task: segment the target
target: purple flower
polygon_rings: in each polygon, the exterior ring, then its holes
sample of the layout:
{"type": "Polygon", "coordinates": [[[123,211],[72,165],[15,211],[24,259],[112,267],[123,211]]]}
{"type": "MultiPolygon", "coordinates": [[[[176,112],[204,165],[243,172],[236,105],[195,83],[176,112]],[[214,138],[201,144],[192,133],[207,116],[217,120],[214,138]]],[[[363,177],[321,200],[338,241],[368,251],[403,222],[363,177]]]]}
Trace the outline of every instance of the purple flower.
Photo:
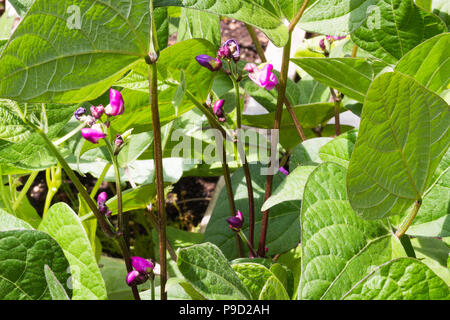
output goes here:
{"type": "Polygon", "coordinates": [[[200,65],[207,68],[211,71],[216,71],[222,68],[222,63],[220,59],[211,57],[212,56],[204,55],[197,55],[196,58],[195,58],[200,65]]]}
{"type": "Polygon", "coordinates": [[[238,210],[235,216],[231,217],[226,220],[228,223],[230,228],[234,231],[239,232],[243,225],[244,220],[242,212],[238,210]]]}
{"type": "Polygon", "coordinates": [[[122,96],[120,92],[114,89],[110,89],[110,105],[108,105],[105,109],[105,113],[109,116],[114,116],[121,115],[124,111],[124,101],[122,96]]]}
{"type": "Polygon", "coordinates": [[[244,70],[250,73],[252,73],[256,71],[257,69],[257,65],[253,63],[247,63],[244,68],[244,70]]]}
{"type": "Polygon", "coordinates": [[[153,260],[150,261],[141,257],[137,256],[133,256],[132,258],[131,256],[131,263],[134,269],[140,273],[144,274],[148,274],[152,272],[155,266],[155,264],[153,260]]]}
{"type": "Polygon", "coordinates": [[[103,105],[100,105],[96,107],[95,106],[91,106],[90,109],[91,115],[96,119],[100,119],[104,112],[105,112],[105,107],[104,109],[103,105]]]}
{"type": "Polygon", "coordinates": [[[236,62],[240,60],[240,48],[236,40],[232,39],[228,39],[219,50],[218,53],[219,58],[224,58],[229,60],[233,59],[236,62]]]}
{"type": "Polygon", "coordinates": [[[278,170],[282,173],[287,176],[288,174],[289,176],[289,172],[283,167],[279,167],[279,169],[278,170]]]}
{"type": "Polygon", "coordinates": [[[85,108],[81,107],[77,109],[74,113],[74,117],[79,121],[80,121],[82,116],[85,114],[86,110],[85,108]]]}
{"type": "Polygon", "coordinates": [[[348,36],[332,36],[328,35],[327,37],[326,35],[326,39],[331,42],[334,40],[335,41],[344,39],[348,36]]]}
{"type": "Polygon", "coordinates": [[[144,283],[148,279],[148,275],[140,273],[140,272],[134,270],[130,272],[129,272],[126,277],[126,283],[130,286],[139,285],[144,283]]]}
{"type": "Polygon", "coordinates": [[[98,143],[100,139],[105,138],[106,136],[103,132],[100,125],[99,124],[95,124],[90,128],[85,128],[81,129],[81,133],[83,137],[84,138],[92,143],[96,144],[98,143]]]}
{"type": "Polygon", "coordinates": [[[106,205],[107,196],[106,192],[102,192],[98,195],[97,199],[97,203],[98,207],[100,213],[103,214],[108,217],[112,214],[112,212],[106,205]]]}
{"type": "Polygon", "coordinates": [[[278,83],[278,81],[275,75],[272,71],[273,69],[273,65],[271,64],[265,63],[256,68],[253,73],[249,73],[249,78],[259,86],[268,90],[272,90],[278,83]]]}
{"type": "Polygon", "coordinates": [[[320,48],[324,51],[326,50],[326,46],[324,40],[324,38],[322,38],[319,42],[319,44],[320,48]]]}
{"type": "Polygon", "coordinates": [[[214,114],[218,117],[219,122],[224,122],[226,121],[225,114],[223,110],[224,103],[225,101],[221,99],[222,100],[217,100],[214,105],[213,110],[214,114]]]}

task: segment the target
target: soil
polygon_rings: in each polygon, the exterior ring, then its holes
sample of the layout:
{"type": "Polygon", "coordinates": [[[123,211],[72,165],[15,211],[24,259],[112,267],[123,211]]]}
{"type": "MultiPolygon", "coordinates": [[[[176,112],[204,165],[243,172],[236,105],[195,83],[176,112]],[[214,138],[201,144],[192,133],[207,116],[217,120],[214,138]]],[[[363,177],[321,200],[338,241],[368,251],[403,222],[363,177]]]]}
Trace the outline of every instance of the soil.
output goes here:
{"type": "MultiPolygon", "coordinates": [[[[184,230],[188,230],[192,231],[200,222],[207,208],[215,189],[218,177],[184,177],[176,183],[166,199],[169,224],[175,225],[184,230]]],[[[231,19],[225,19],[221,21],[221,31],[223,42],[231,38],[235,39],[239,42],[241,50],[241,58],[247,61],[252,61],[257,63],[261,62],[257,54],[253,43],[244,23],[231,19]]],[[[45,179],[45,172],[40,172],[30,188],[28,195],[31,205],[35,207],[38,213],[42,213],[48,188],[45,179]]],[[[77,191],[71,181],[65,177],[64,182],[64,188],[60,188],[59,192],[53,197],[53,202],[65,202],[69,204],[76,199],[77,191]]],[[[78,175],[81,181],[86,187],[89,193],[95,185],[96,179],[89,175],[83,177],[78,175]]],[[[262,32],[254,30],[264,50],[267,46],[268,40],[262,32]]],[[[108,183],[102,183],[99,192],[104,191],[108,193],[108,197],[112,197],[114,193],[108,183]]],[[[173,44],[177,36],[173,36],[170,40],[169,44],[173,44]]],[[[21,183],[25,183],[27,177],[24,177],[21,183]]]]}

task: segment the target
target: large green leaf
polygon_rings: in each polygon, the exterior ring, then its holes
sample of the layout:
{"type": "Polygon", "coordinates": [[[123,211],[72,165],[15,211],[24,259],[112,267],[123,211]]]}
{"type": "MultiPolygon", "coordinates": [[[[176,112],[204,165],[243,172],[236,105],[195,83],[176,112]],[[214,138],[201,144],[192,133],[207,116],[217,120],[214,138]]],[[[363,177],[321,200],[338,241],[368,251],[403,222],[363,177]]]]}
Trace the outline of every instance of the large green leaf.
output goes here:
{"type": "Polygon", "coordinates": [[[29,224],[23,220],[20,219],[12,215],[1,209],[0,210],[0,231],[19,230],[33,230],[33,227],[29,224]]]}
{"type": "Polygon", "coordinates": [[[373,17],[367,21],[351,35],[353,42],[359,47],[373,55],[389,63],[395,63],[410,50],[425,40],[446,31],[446,26],[439,18],[432,14],[422,10],[414,4],[412,0],[382,0],[377,3],[374,12],[373,17]]]}
{"type": "Polygon", "coordinates": [[[155,7],[168,6],[179,6],[204,11],[215,14],[228,17],[242,21],[258,28],[267,35],[267,36],[276,46],[281,47],[287,43],[288,37],[288,32],[287,28],[276,15],[256,3],[251,1],[229,0],[225,1],[217,0],[155,0],[154,3],[155,7]]]}
{"type": "Polygon", "coordinates": [[[261,210],[264,211],[278,204],[279,203],[287,201],[300,200],[302,199],[304,187],[308,178],[311,173],[315,168],[314,166],[299,166],[289,173],[289,174],[273,192],[271,196],[265,201],[261,210]]]}
{"type": "Polygon", "coordinates": [[[56,239],[62,248],[70,264],[72,272],[73,300],[79,300],[106,299],[107,296],[104,282],[102,277],[87,235],[80,220],[74,211],[66,203],[57,203],[49,209],[39,228],[41,230],[46,232],[56,239]]]}
{"type": "Polygon", "coordinates": [[[336,89],[348,96],[358,101],[363,102],[367,91],[372,81],[386,66],[386,64],[378,60],[362,58],[311,58],[292,58],[291,60],[304,70],[316,80],[336,89]]]}
{"type": "Polygon", "coordinates": [[[250,295],[246,288],[237,275],[231,267],[228,261],[218,247],[210,243],[203,243],[205,244],[196,245],[186,248],[179,249],[177,264],[180,271],[188,282],[199,292],[206,298],[215,300],[232,299],[245,300],[250,299],[250,295]]]}
{"type": "Polygon", "coordinates": [[[114,2],[98,0],[91,1],[69,0],[36,0],[10,39],[0,58],[0,96],[22,101],[33,101],[42,102],[49,101],[66,103],[86,101],[99,96],[129,69],[131,65],[148,54],[150,22],[149,3],[129,0],[114,2]]]}
{"type": "MultiPolygon", "coordinates": [[[[25,140],[17,143],[8,142],[0,139],[0,164],[4,164],[18,168],[29,170],[41,170],[56,165],[56,158],[48,152],[45,146],[45,143],[38,133],[31,133],[25,140]]],[[[60,105],[53,104],[45,106],[46,110],[48,129],[47,136],[52,140],[59,137],[61,131],[67,123],[76,109],[76,106],[72,105],[60,105]]],[[[23,105],[19,106],[23,109],[23,105]]]]}
{"type": "Polygon", "coordinates": [[[48,284],[49,291],[53,300],[70,300],[70,299],[66,292],[64,288],[48,265],[45,265],[44,270],[47,284],[48,284]]]}
{"type": "Polygon", "coordinates": [[[298,26],[305,30],[330,35],[346,35],[352,32],[360,26],[371,12],[373,7],[377,4],[378,0],[319,0],[314,3],[304,14],[300,20],[298,26]]]}
{"type": "Polygon", "coordinates": [[[349,166],[347,184],[350,202],[354,210],[362,217],[368,219],[374,219],[404,213],[416,200],[420,200],[432,181],[433,175],[450,144],[450,112],[448,104],[435,94],[426,89],[409,77],[398,73],[385,73],[375,80],[368,91],[363,109],[361,125],[349,166]]]}
{"type": "MultiPolygon", "coordinates": [[[[271,209],[269,217],[269,226],[267,234],[266,243],[269,255],[285,252],[290,249],[297,246],[300,238],[299,207],[299,203],[292,201],[288,201],[279,204],[271,209]]],[[[235,234],[228,226],[226,220],[230,215],[229,205],[225,188],[222,188],[220,194],[205,232],[205,240],[216,244],[228,258],[236,258],[238,254],[236,245],[235,234]]],[[[260,232],[262,216],[261,209],[264,202],[264,198],[266,181],[266,176],[261,174],[262,166],[254,164],[249,164],[250,173],[252,178],[252,185],[254,193],[255,213],[255,234],[254,243],[258,243],[258,237],[260,232]]],[[[249,226],[248,221],[248,198],[247,187],[243,169],[241,168],[234,172],[231,178],[236,209],[242,211],[244,215],[244,223],[242,230],[247,234],[249,226]]],[[[285,177],[282,173],[278,173],[274,176],[273,189],[276,189],[285,177]]]]}
{"type": "Polygon", "coordinates": [[[251,295],[252,300],[257,300],[268,279],[273,275],[268,268],[260,264],[256,263],[245,262],[231,265],[233,269],[237,274],[238,276],[247,288],[251,295]]]}
{"type": "Polygon", "coordinates": [[[196,38],[201,38],[209,41],[218,47],[221,45],[220,20],[218,16],[205,12],[185,8],[181,8],[181,13],[179,25],[178,29],[177,40],[180,42],[184,40],[196,38]]]}
{"type": "Polygon", "coordinates": [[[299,297],[303,299],[339,299],[358,282],[377,266],[390,260],[398,251],[393,252],[393,246],[398,245],[387,221],[367,221],[360,218],[353,211],[348,200],[345,183],[346,169],[338,164],[328,162],[320,165],[310,176],[305,187],[301,212],[302,240],[301,282],[300,280],[299,297]]]}
{"type": "Polygon", "coordinates": [[[347,132],[337,137],[321,147],[319,151],[319,155],[322,161],[327,162],[325,161],[335,162],[347,168],[350,160],[357,137],[357,130],[355,129],[347,132]]]}
{"type": "Polygon", "coordinates": [[[14,8],[18,14],[19,14],[22,18],[31,6],[35,0],[9,0],[9,2],[14,8]]]}
{"type": "Polygon", "coordinates": [[[290,160],[290,169],[294,168],[298,166],[316,166],[323,162],[319,156],[319,151],[321,147],[325,145],[332,140],[332,138],[326,137],[319,137],[317,138],[309,139],[301,143],[294,148],[291,155],[290,160]]]}
{"type": "Polygon", "coordinates": [[[276,276],[272,275],[267,281],[264,286],[259,297],[259,300],[290,300],[290,298],[283,285],[280,281],[276,276]]]}
{"type": "Polygon", "coordinates": [[[51,296],[47,284],[44,271],[44,266],[47,265],[52,269],[56,277],[70,296],[71,292],[67,285],[70,275],[69,268],[69,264],[57,242],[48,235],[42,232],[31,230],[14,230],[8,231],[0,232],[0,300],[51,300],[51,296]]]}
{"type": "Polygon", "coordinates": [[[419,45],[402,57],[396,66],[395,70],[411,76],[417,81],[429,89],[437,93],[440,93],[447,88],[450,81],[450,53],[448,49],[450,46],[450,33],[445,33],[432,38],[419,45]]]}
{"type": "Polygon", "coordinates": [[[401,258],[389,262],[372,271],[372,273],[361,281],[354,287],[346,293],[344,299],[379,300],[450,300],[450,294],[449,288],[443,280],[424,264],[417,260],[409,258],[401,258]]]}

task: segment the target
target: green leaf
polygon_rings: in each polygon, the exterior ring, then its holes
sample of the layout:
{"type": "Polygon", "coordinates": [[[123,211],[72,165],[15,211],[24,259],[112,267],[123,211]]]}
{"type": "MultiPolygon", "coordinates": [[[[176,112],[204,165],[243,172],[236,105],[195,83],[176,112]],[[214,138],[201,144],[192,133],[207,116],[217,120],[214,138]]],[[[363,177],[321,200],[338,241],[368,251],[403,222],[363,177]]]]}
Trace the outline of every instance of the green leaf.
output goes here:
{"type": "MultiPolygon", "coordinates": [[[[187,282],[182,279],[176,278],[169,278],[166,283],[167,299],[170,300],[205,300],[205,298],[198,294],[187,282]]],[[[144,300],[151,300],[151,291],[147,290],[140,293],[141,299],[144,300]]],[[[155,300],[160,300],[160,287],[156,285],[155,290],[155,300]]]]}
{"type": "Polygon", "coordinates": [[[275,277],[274,275],[269,278],[265,284],[265,285],[262,290],[258,300],[290,300],[289,296],[285,289],[283,285],[276,276],[275,277]]]}
{"type": "Polygon", "coordinates": [[[249,1],[231,0],[223,1],[211,0],[213,1],[197,0],[188,1],[184,0],[156,0],[154,3],[155,7],[168,6],[181,6],[187,8],[204,11],[242,21],[256,27],[262,31],[276,46],[281,47],[287,43],[288,37],[288,32],[287,28],[276,15],[265,9],[261,6],[253,2],[249,1]]]}
{"type": "Polygon", "coordinates": [[[395,63],[410,50],[425,40],[443,32],[447,31],[444,23],[434,15],[426,12],[417,7],[412,0],[383,0],[378,2],[376,7],[374,7],[373,14],[369,20],[365,22],[361,28],[357,29],[351,36],[352,41],[359,47],[376,57],[381,59],[389,63],[395,63]]]}
{"type": "Polygon", "coordinates": [[[359,281],[365,277],[375,267],[392,259],[393,255],[394,238],[387,221],[368,221],[360,219],[353,211],[348,200],[345,183],[346,169],[338,164],[328,162],[322,164],[310,175],[305,187],[302,204],[301,215],[302,237],[301,277],[299,291],[299,299],[339,299],[359,281]]]}
{"type": "Polygon", "coordinates": [[[0,99],[0,139],[14,143],[18,142],[22,142],[26,140],[31,135],[31,131],[23,122],[21,118],[17,112],[17,106],[13,101],[4,99],[0,99]]]}
{"type": "Polygon", "coordinates": [[[9,2],[19,15],[21,17],[23,17],[31,6],[35,0],[9,0],[9,2]]]}
{"type": "Polygon", "coordinates": [[[432,3],[432,12],[436,15],[440,17],[446,24],[448,29],[450,28],[450,3],[446,0],[433,0],[432,3]]]}
{"type": "Polygon", "coordinates": [[[66,292],[64,288],[56,277],[55,275],[48,265],[44,265],[44,269],[46,281],[53,301],[54,300],[70,300],[70,299],[66,292]]]}
{"type": "Polygon", "coordinates": [[[336,89],[340,92],[363,103],[367,91],[371,83],[374,79],[386,66],[386,64],[378,60],[363,58],[311,58],[292,58],[291,61],[298,65],[316,80],[320,82],[336,89]]]}
{"type": "Polygon", "coordinates": [[[273,274],[270,270],[261,264],[255,263],[246,262],[246,263],[233,264],[232,267],[235,272],[251,294],[251,300],[258,300],[259,296],[267,281],[273,274]]]}
{"type": "Polygon", "coordinates": [[[180,42],[184,40],[196,38],[201,38],[209,41],[217,47],[221,46],[220,21],[219,16],[205,12],[183,8],[181,8],[181,14],[178,31],[177,40],[180,42]]]}
{"type": "Polygon", "coordinates": [[[432,38],[419,45],[402,57],[396,66],[395,70],[412,77],[421,84],[427,88],[439,94],[446,89],[450,81],[449,72],[450,74],[450,51],[445,49],[450,47],[450,33],[445,33],[432,38]]]}
{"type": "Polygon", "coordinates": [[[293,275],[293,285],[294,291],[291,297],[293,300],[297,299],[298,290],[300,280],[301,272],[301,247],[300,243],[297,247],[292,249],[287,252],[283,253],[277,260],[278,263],[289,268],[293,275]]]}
{"type": "MultiPolygon", "coordinates": [[[[270,227],[267,232],[266,245],[269,250],[267,254],[271,255],[284,252],[289,249],[297,246],[300,238],[299,207],[299,203],[293,201],[281,203],[271,209],[269,219],[269,223],[270,227]]],[[[228,226],[226,220],[230,215],[229,205],[225,188],[223,188],[220,193],[209,222],[206,229],[204,241],[208,241],[217,244],[227,258],[236,258],[238,254],[236,245],[235,234],[228,226]]],[[[264,198],[266,181],[266,176],[261,174],[262,166],[254,164],[249,164],[250,173],[252,178],[252,185],[254,193],[255,217],[255,234],[254,243],[258,243],[258,237],[260,232],[262,216],[261,208],[264,202],[264,198]]],[[[243,232],[247,234],[249,226],[248,221],[248,196],[244,173],[241,167],[232,174],[231,181],[236,207],[244,213],[244,224],[242,228],[243,232]]],[[[278,172],[274,177],[273,186],[275,190],[285,178],[283,174],[278,172]]]]}
{"type": "MultiPolygon", "coordinates": [[[[5,164],[12,167],[28,170],[40,170],[48,168],[55,165],[57,162],[55,157],[46,150],[45,143],[38,133],[33,132],[26,140],[18,143],[14,143],[0,140],[0,164],[5,164]]],[[[47,134],[50,139],[55,139],[59,137],[61,131],[68,122],[77,106],[71,105],[60,105],[50,104],[52,105],[45,105],[48,123],[48,130],[47,134]]],[[[19,106],[23,109],[23,105],[19,106]]]]}
{"type": "Polygon", "coordinates": [[[304,14],[300,20],[298,26],[303,29],[309,31],[329,35],[336,35],[341,36],[349,34],[362,25],[363,22],[367,19],[367,15],[370,14],[372,8],[377,4],[378,0],[319,0],[314,3],[304,14]]]}
{"type": "Polygon", "coordinates": [[[31,230],[14,230],[8,231],[0,232],[0,300],[50,300],[51,296],[47,284],[44,272],[44,266],[47,265],[52,269],[56,277],[64,286],[65,290],[71,294],[71,290],[66,286],[70,275],[69,270],[69,265],[62,251],[57,242],[48,235],[42,232],[31,230]]]}
{"type": "Polygon", "coordinates": [[[12,215],[1,209],[0,210],[0,231],[19,230],[33,230],[33,227],[29,224],[23,220],[20,219],[12,215]]]}
{"type": "Polygon", "coordinates": [[[330,141],[332,141],[332,138],[324,137],[320,137],[318,138],[309,139],[296,146],[293,150],[290,160],[290,167],[305,166],[316,166],[323,162],[319,156],[319,149],[330,141]]]}
{"type": "Polygon", "coordinates": [[[301,200],[302,199],[304,187],[308,178],[310,174],[315,168],[315,166],[299,166],[289,173],[289,174],[273,192],[271,196],[265,201],[261,209],[263,211],[267,210],[276,205],[282,202],[297,200],[301,200]]]}
{"type": "Polygon", "coordinates": [[[431,183],[435,171],[450,144],[450,133],[447,129],[450,125],[449,105],[435,94],[425,88],[409,77],[398,73],[385,73],[375,80],[368,91],[364,105],[361,124],[358,136],[349,165],[347,184],[349,195],[349,200],[356,213],[366,219],[375,219],[404,213],[417,200],[421,199],[424,193],[431,183]]]}
{"type": "Polygon", "coordinates": [[[188,282],[201,294],[206,298],[216,300],[231,299],[246,300],[250,298],[250,295],[246,288],[237,275],[231,267],[228,261],[218,247],[210,243],[203,243],[205,244],[196,245],[178,250],[178,257],[177,264],[180,271],[188,282]]]}
{"type": "Polygon", "coordinates": [[[46,232],[56,239],[62,248],[71,266],[72,274],[73,295],[72,299],[76,300],[97,299],[106,299],[107,296],[104,282],[98,266],[87,235],[76,213],[65,203],[57,203],[50,208],[38,229],[46,232]]]}
{"type": "Polygon", "coordinates": [[[355,129],[347,132],[337,137],[326,144],[320,148],[319,153],[320,158],[325,162],[334,162],[339,164],[347,168],[356,142],[357,136],[357,130],[355,129]]]}
{"type": "Polygon", "coordinates": [[[401,258],[389,262],[373,270],[371,274],[360,282],[346,294],[345,299],[372,300],[450,300],[450,293],[449,288],[442,279],[441,279],[430,269],[424,264],[417,260],[409,258],[401,258]]]}
{"type": "Polygon", "coordinates": [[[62,4],[57,0],[46,1],[36,0],[10,39],[0,58],[0,96],[22,101],[71,103],[85,101],[97,98],[127,71],[137,61],[145,57],[149,51],[149,3],[129,0],[117,2],[67,0],[62,4]]]}

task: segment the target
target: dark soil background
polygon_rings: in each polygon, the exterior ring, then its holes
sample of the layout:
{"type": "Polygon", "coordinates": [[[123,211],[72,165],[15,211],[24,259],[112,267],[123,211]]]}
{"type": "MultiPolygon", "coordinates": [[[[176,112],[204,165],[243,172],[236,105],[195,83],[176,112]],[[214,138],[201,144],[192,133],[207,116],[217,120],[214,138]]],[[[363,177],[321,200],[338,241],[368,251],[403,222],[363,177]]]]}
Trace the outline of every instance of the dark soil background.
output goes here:
{"type": "MultiPolygon", "coordinates": [[[[182,177],[173,187],[166,200],[167,206],[168,222],[184,230],[191,231],[199,224],[207,208],[215,189],[219,177],[182,177]]],[[[232,38],[236,39],[239,42],[241,50],[241,58],[248,61],[261,62],[257,54],[250,36],[244,24],[238,21],[230,19],[223,19],[221,23],[222,42],[232,38]]],[[[30,188],[28,196],[30,202],[40,214],[43,212],[46,195],[48,190],[45,179],[45,172],[40,172],[30,188]]],[[[77,194],[76,188],[65,175],[63,185],[53,199],[53,203],[60,202],[65,202],[72,206],[77,194]]],[[[86,187],[89,193],[95,185],[96,179],[88,174],[86,177],[79,176],[80,180],[86,187]]],[[[269,40],[259,30],[255,30],[264,50],[267,46],[269,40]]],[[[111,198],[114,194],[108,183],[103,182],[98,192],[106,191],[111,198]]],[[[169,44],[173,44],[176,40],[176,36],[172,36],[170,40],[169,44]]],[[[22,184],[26,182],[27,177],[23,177],[22,184]]]]}

